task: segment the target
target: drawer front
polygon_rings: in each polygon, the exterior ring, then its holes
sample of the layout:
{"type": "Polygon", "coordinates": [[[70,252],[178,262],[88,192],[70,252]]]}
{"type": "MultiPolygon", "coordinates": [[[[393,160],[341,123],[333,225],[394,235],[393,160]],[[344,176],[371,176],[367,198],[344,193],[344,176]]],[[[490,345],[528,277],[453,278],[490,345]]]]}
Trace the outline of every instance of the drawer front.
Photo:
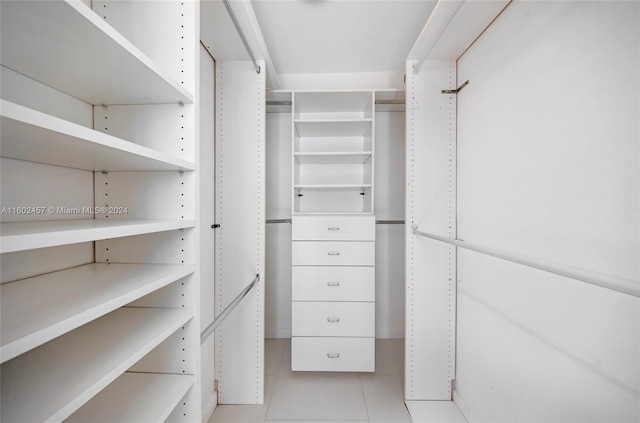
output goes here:
{"type": "Polygon", "coordinates": [[[292,302],[292,336],[362,337],[375,337],[375,304],[371,302],[292,302]]]}
{"type": "Polygon", "coordinates": [[[339,371],[362,372],[375,372],[375,338],[328,338],[306,337],[293,337],[291,341],[292,345],[292,355],[291,362],[293,371],[339,371]]]}
{"type": "Polygon", "coordinates": [[[292,240],[311,240],[309,241],[332,240],[365,241],[375,241],[375,219],[374,215],[358,216],[329,215],[331,216],[292,216],[292,240]]]}
{"type": "Polygon", "coordinates": [[[375,262],[375,242],[341,242],[327,241],[323,242],[303,241],[294,241],[292,247],[292,265],[326,265],[374,266],[375,262]]]}
{"type": "Polygon", "coordinates": [[[292,301],[375,301],[375,267],[317,266],[292,266],[292,301]]]}

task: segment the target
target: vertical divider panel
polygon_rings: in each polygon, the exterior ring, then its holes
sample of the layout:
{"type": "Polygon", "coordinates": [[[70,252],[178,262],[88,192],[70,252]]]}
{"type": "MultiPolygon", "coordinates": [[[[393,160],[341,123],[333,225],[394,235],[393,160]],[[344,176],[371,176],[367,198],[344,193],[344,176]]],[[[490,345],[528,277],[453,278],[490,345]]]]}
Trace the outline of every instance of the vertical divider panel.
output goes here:
{"type": "Polygon", "coordinates": [[[440,90],[454,87],[456,82],[455,63],[447,61],[427,61],[421,65],[416,62],[407,62],[407,93],[406,132],[407,136],[406,273],[405,400],[451,400],[451,385],[455,375],[455,325],[456,251],[454,247],[412,235],[412,226],[418,226],[421,230],[452,238],[456,238],[456,103],[455,96],[442,94],[440,90]]]}
{"type": "Polygon", "coordinates": [[[216,232],[216,311],[221,312],[259,273],[262,279],[216,331],[216,370],[219,381],[219,403],[224,404],[262,404],[264,400],[264,304],[265,208],[265,72],[258,74],[251,62],[221,62],[216,67],[216,220],[221,226],[216,232]]]}

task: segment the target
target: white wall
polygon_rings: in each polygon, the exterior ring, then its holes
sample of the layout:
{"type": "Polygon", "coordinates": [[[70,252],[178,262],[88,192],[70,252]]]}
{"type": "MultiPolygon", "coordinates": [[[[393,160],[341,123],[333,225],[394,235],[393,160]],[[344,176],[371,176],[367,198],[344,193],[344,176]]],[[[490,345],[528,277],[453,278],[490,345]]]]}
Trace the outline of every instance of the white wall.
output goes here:
{"type": "MultiPolygon", "coordinates": [[[[376,234],[376,338],[400,338],[404,336],[404,225],[392,224],[378,224],[376,234]]],[[[375,215],[377,220],[404,220],[404,112],[377,112],[376,117],[375,215]]],[[[268,223],[266,233],[267,240],[266,257],[266,302],[265,337],[286,338],[291,336],[291,225],[287,223],[268,223]]],[[[267,113],[266,130],[267,220],[291,219],[291,113],[267,113]]]]}
{"type": "MultiPolygon", "coordinates": [[[[468,79],[470,83],[458,96],[458,239],[619,277],[638,280],[640,276],[639,190],[640,90],[640,6],[638,2],[514,2],[458,61],[458,84],[468,79]]],[[[640,417],[640,302],[637,298],[460,249],[458,253],[458,303],[456,400],[470,422],[637,422],[640,417]]]]}

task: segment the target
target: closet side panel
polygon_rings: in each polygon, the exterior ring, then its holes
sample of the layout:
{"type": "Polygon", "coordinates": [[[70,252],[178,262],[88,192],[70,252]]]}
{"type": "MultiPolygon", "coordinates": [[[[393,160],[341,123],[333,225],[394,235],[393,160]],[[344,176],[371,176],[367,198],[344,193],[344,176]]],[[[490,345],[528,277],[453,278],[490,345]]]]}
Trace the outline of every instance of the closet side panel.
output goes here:
{"type": "Polygon", "coordinates": [[[445,244],[412,234],[412,225],[423,231],[455,239],[455,96],[442,94],[440,90],[453,88],[455,84],[455,65],[447,61],[426,61],[418,70],[418,63],[407,62],[406,151],[407,155],[406,238],[406,311],[405,344],[405,400],[451,400],[451,382],[455,374],[455,248],[445,244]]]}
{"type": "MultiPolygon", "coordinates": [[[[200,112],[199,175],[198,179],[200,228],[199,252],[200,256],[200,326],[202,331],[215,319],[215,269],[214,265],[215,249],[215,232],[211,227],[215,222],[215,94],[215,63],[204,47],[200,44],[200,103],[200,112]]],[[[202,397],[203,420],[207,420],[212,414],[217,403],[217,395],[215,385],[215,336],[210,336],[201,346],[201,369],[202,379],[201,383],[202,397]]]]}
{"type": "Polygon", "coordinates": [[[259,273],[262,278],[216,331],[216,370],[219,381],[219,403],[224,404],[262,404],[264,399],[264,287],[267,282],[264,277],[265,237],[265,99],[264,95],[265,83],[264,73],[257,74],[251,62],[223,62],[216,65],[216,220],[221,226],[216,232],[216,309],[222,311],[259,273]]]}
{"type": "MultiPolygon", "coordinates": [[[[640,8],[638,2],[526,2],[514,1],[458,61],[458,82],[471,81],[458,97],[458,237],[464,241],[591,271],[638,281],[640,274],[639,198],[640,32],[640,8]]],[[[458,364],[455,399],[470,422],[533,421],[631,422],[640,419],[640,303],[638,298],[461,249],[458,258],[458,364]]]]}

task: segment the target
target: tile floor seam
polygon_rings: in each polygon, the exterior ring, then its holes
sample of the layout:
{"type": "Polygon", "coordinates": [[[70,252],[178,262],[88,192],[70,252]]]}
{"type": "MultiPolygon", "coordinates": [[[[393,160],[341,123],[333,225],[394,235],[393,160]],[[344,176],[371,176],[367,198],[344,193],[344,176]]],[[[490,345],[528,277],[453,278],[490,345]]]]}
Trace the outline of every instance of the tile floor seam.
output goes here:
{"type": "Polygon", "coordinates": [[[367,402],[367,398],[365,394],[363,385],[362,380],[362,375],[360,374],[358,374],[358,379],[360,383],[361,390],[363,398],[364,406],[365,404],[365,409],[367,416],[367,421],[371,422],[370,421],[370,419],[369,408],[367,402]]]}
{"type": "Polygon", "coordinates": [[[266,422],[272,402],[273,395],[277,388],[278,381],[280,374],[280,369],[282,365],[284,356],[287,348],[287,344],[286,341],[282,350],[275,374],[275,378],[272,391],[268,401],[266,412],[265,411],[263,422],[266,422]]]}

